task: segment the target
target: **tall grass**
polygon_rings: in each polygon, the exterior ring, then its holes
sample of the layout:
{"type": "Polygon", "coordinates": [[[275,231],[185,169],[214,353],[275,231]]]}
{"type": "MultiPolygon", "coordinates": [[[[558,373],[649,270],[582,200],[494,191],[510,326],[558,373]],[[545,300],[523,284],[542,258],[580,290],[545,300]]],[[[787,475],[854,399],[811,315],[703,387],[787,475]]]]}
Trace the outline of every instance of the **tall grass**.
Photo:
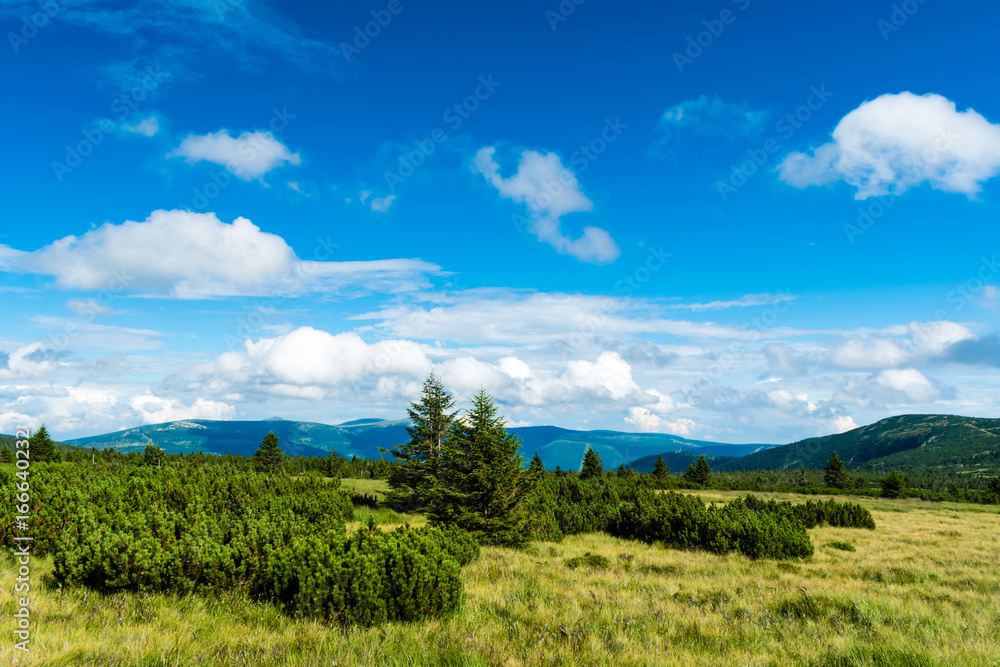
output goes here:
{"type": "MultiPolygon", "coordinates": [[[[35,561],[31,610],[38,629],[27,660],[11,651],[13,596],[5,595],[0,603],[0,626],[7,637],[0,648],[0,661],[20,657],[19,665],[546,665],[807,665],[811,666],[900,665],[999,665],[1000,657],[1000,514],[904,501],[860,501],[874,512],[878,530],[868,531],[823,527],[808,531],[817,546],[837,541],[851,541],[856,553],[820,547],[810,559],[777,562],[670,549],[594,534],[571,536],[559,544],[537,543],[525,551],[489,548],[463,571],[467,598],[459,614],[430,622],[345,630],[287,617],[272,605],[255,603],[235,594],[212,598],[133,594],[104,596],[85,590],[61,591],[40,586],[51,562],[35,561]],[[581,558],[587,553],[608,559],[609,567],[595,558],[581,558]]],[[[12,591],[16,570],[2,558],[0,586],[12,591]]],[[[411,520],[407,515],[381,515],[377,518],[411,520]]]]}

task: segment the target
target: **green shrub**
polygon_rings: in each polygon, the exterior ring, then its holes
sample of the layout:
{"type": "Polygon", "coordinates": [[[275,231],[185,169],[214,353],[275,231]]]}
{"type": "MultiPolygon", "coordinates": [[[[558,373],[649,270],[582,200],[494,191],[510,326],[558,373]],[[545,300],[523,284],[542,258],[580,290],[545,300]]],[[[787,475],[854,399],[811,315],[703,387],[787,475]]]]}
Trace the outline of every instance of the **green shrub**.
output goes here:
{"type": "Polygon", "coordinates": [[[586,552],[581,556],[577,556],[566,560],[565,565],[572,569],[576,569],[580,567],[588,567],[596,569],[608,569],[612,566],[610,560],[602,555],[586,552]]]}
{"type": "Polygon", "coordinates": [[[826,546],[838,550],[852,552],[856,552],[856,548],[850,542],[842,541],[831,541],[826,544],[826,546]]]}

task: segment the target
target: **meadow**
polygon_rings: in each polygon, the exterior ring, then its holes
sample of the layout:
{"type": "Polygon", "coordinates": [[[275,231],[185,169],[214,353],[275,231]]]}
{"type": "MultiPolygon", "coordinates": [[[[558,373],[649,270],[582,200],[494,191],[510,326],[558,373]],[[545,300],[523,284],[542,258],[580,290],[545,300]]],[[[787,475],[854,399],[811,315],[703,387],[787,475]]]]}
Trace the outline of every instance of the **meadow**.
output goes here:
{"type": "MultiPolygon", "coordinates": [[[[253,601],[237,592],[210,596],[134,593],[102,594],[83,588],[61,590],[50,582],[51,557],[33,561],[34,592],[31,609],[37,629],[29,656],[12,655],[11,642],[4,642],[0,659],[31,665],[634,665],[1000,665],[1000,511],[997,507],[904,500],[862,499],[878,523],[876,531],[823,527],[808,530],[817,552],[808,559],[774,560],[667,548],[595,533],[568,536],[560,543],[537,542],[522,550],[484,546],[480,558],[462,569],[466,597],[458,613],[418,623],[390,623],[369,628],[329,626],[317,621],[291,618],[276,605],[253,601]]],[[[421,526],[424,518],[380,509],[357,511],[354,528],[370,516],[387,527],[401,523],[421,526]]],[[[343,480],[343,488],[378,494],[386,489],[378,480],[343,480]]],[[[0,578],[4,590],[14,589],[15,566],[4,558],[0,578]]],[[[0,606],[1,623],[12,629],[14,601],[7,595],[0,606]]],[[[738,493],[708,490],[700,494],[706,502],[732,500],[738,493]]],[[[790,494],[759,494],[765,498],[800,501],[790,494]]]]}

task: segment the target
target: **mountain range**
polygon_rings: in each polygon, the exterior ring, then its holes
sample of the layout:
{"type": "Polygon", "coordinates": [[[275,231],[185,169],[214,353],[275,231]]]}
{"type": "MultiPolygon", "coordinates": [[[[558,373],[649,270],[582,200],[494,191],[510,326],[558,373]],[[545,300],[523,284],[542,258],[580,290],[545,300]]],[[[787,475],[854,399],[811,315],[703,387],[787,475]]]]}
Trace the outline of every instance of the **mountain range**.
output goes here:
{"type": "MultiPolygon", "coordinates": [[[[991,476],[1000,473],[1000,419],[918,414],[892,417],[839,434],[807,439],[786,445],[756,444],[731,444],[693,440],[668,434],[630,433],[604,430],[582,431],[550,426],[530,426],[507,429],[521,437],[525,463],[537,452],[547,468],[578,469],[587,448],[594,448],[608,469],[623,463],[639,471],[650,471],[660,453],[674,472],[681,472],[696,456],[704,454],[715,471],[823,468],[834,451],[850,470],[947,472],[991,476]]],[[[267,432],[273,430],[289,455],[324,456],[333,450],[342,456],[378,457],[407,441],[406,420],[361,419],[334,425],[274,418],[260,421],[186,420],[142,426],[117,432],[66,441],[68,445],[136,451],[152,443],[171,453],[195,452],[252,455],[267,432]]]]}
{"type": "MultiPolygon", "coordinates": [[[[406,420],[361,419],[336,425],[271,418],[260,421],[185,420],[141,426],[117,432],[66,441],[69,445],[98,449],[111,448],[126,452],[141,450],[150,442],[171,453],[183,453],[201,451],[206,453],[252,455],[265,435],[272,430],[279,439],[283,449],[288,455],[325,456],[332,450],[345,457],[358,456],[370,458],[384,455],[380,448],[390,449],[407,442],[406,420]]],[[[648,456],[668,452],[689,452],[737,458],[773,444],[730,444],[692,440],[668,434],[630,433],[603,430],[581,431],[551,426],[528,426],[507,429],[519,436],[523,442],[521,452],[527,462],[537,451],[547,468],[578,469],[588,447],[596,450],[607,468],[648,456]]]]}

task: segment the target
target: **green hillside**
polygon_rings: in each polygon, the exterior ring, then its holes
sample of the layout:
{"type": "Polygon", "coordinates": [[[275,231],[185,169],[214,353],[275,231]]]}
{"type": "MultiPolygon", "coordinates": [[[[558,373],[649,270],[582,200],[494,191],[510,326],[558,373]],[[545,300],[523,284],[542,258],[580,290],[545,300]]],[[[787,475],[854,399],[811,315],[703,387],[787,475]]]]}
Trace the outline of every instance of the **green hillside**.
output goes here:
{"type": "Polygon", "coordinates": [[[808,439],[794,443],[757,452],[720,465],[720,470],[773,470],[824,467],[835,450],[849,469],[877,471],[893,469],[917,472],[956,472],[978,475],[994,475],[1000,473],[1000,419],[974,418],[950,415],[904,415],[890,418],[840,434],[808,439]]]}

